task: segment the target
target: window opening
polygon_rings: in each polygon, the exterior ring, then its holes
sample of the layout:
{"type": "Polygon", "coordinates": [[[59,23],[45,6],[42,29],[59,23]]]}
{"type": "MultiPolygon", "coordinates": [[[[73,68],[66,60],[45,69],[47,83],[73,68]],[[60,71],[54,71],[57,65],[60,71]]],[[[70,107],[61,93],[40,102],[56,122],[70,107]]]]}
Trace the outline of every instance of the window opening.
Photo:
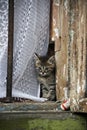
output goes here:
{"type": "MultiPolygon", "coordinates": [[[[50,11],[50,0],[46,1],[46,0],[44,2],[40,1],[38,6],[38,1],[31,1],[29,0],[27,4],[26,1],[20,1],[22,0],[16,1],[17,0],[11,1],[9,0],[9,13],[8,17],[9,21],[8,28],[8,52],[8,58],[7,77],[7,82],[6,97],[7,97],[5,101],[7,102],[11,102],[11,99],[14,97],[19,97],[32,100],[44,102],[44,97],[43,99],[39,98],[39,94],[40,88],[37,81],[34,68],[34,60],[33,62],[34,57],[33,56],[35,52],[36,52],[41,55],[45,55],[47,53],[49,40],[49,23],[50,15],[49,17],[50,11]],[[27,85],[30,84],[30,87],[27,85]],[[41,11],[41,12],[38,11],[42,10],[41,11]],[[13,44],[14,41],[14,46],[13,44]],[[25,42],[25,46],[24,44],[25,42]],[[14,54],[14,58],[13,56],[14,54]],[[13,67],[13,71],[12,69],[13,67]]],[[[3,93],[1,98],[5,98],[5,93],[4,95],[3,93]]],[[[6,87],[5,85],[4,88],[6,87]]]]}
{"type": "MultiPolygon", "coordinates": [[[[9,14],[9,18],[12,28],[8,27],[7,23],[8,22],[4,21],[5,27],[3,32],[3,27],[1,32],[4,36],[0,35],[1,41],[5,44],[1,44],[2,48],[0,48],[0,86],[0,100],[5,98],[5,102],[11,102],[11,99],[17,97],[17,99],[21,97],[21,99],[26,100],[26,98],[31,100],[42,102],[44,101],[44,98],[40,98],[40,86],[36,79],[36,71],[34,67],[34,53],[44,56],[48,50],[48,55],[54,55],[54,47],[55,49],[56,71],[56,95],[57,100],[63,103],[58,105],[60,106],[56,106],[57,110],[61,105],[62,110],[66,110],[66,107],[70,108],[73,111],[87,111],[87,100],[86,76],[86,55],[86,19],[86,1],[76,1],[76,3],[74,6],[73,0],[67,1],[51,0],[53,1],[48,0],[40,1],[38,4],[38,0],[34,1],[28,0],[28,2],[19,0],[19,1],[14,0],[13,3],[11,4],[12,1],[9,0],[10,5],[9,4],[9,9],[13,10],[9,14]],[[7,39],[3,39],[3,37],[7,38],[7,32],[3,34],[6,31],[7,27],[11,29],[8,35],[11,36],[8,40],[9,43],[13,43],[13,35],[12,30],[14,30],[14,44],[9,44],[8,49],[8,63],[9,68],[7,73],[6,67],[7,47],[7,39]],[[47,44],[49,43],[49,39],[55,41],[55,45],[54,43],[47,44]],[[7,77],[7,90],[6,87],[6,75],[7,77]],[[13,71],[12,71],[12,58],[13,60],[13,71]],[[49,24],[49,19],[53,23],[49,24]],[[78,14],[83,14],[82,17],[78,14]],[[14,20],[14,28],[13,25],[13,18],[14,20]],[[12,7],[14,3],[14,10],[12,7]],[[62,100],[64,99],[70,99],[68,100],[62,100]],[[11,78],[12,73],[13,72],[13,75],[11,78]],[[14,15],[11,13],[14,12],[14,15]],[[14,46],[12,50],[12,46],[14,46]],[[51,14],[50,12],[51,9],[51,14]],[[6,98],[7,95],[7,100],[6,98]]],[[[8,0],[3,1],[0,1],[1,7],[1,14],[8,14],[4,9],[8,10],[6,5],[2,6],[3,4],[7,4],[8,0]]],[[[7,15],[3,17],[2,15],[3,19],[1,25],[2,24],[7,15]]]]}

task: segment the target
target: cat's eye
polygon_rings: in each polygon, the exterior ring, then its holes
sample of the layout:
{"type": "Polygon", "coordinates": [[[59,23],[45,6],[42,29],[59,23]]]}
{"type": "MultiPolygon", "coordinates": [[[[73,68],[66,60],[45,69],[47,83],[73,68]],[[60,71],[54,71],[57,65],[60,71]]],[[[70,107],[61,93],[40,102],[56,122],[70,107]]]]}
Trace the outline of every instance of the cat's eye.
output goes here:
{"type": "Polygon", "coordinates": [[[40,70],[38,71],[41,71],[41,67],[37,68],[40,70]]]}
{"type": "Polygon", "coordinates": [[[46,73],[49,69],[50,68],[45,68],[46,73]]]}

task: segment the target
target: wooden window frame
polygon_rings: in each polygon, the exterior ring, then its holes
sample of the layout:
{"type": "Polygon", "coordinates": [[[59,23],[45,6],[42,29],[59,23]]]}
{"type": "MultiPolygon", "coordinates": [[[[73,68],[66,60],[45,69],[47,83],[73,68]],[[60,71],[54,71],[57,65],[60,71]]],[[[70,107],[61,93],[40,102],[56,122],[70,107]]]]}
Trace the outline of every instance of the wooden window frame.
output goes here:
{"type": "MultiPolygon", "coordinates": [[[[76,10],[79,9],[75,6],[74,8],[73,0],[70,0],[68,3],[67,7],[69,7],[70,12],[69,12],[67,12],[66,8],[65,10],[63,9],[64,5],[64,0],[60,1],[56,0],[51,0],[51,9],[50,20],[51,20],[50,27],[50,40],[55,41],[55,49],[56,67],[57,68],[56,75],[56,81],[57,81],[59,76],[61,76],[62,75],[58,72],[59,68],[61,71],[62,69],[59,64],[61,61],[61,57],[60,53],[62,53],[62,43],[65,43],[67,48],[66,47],[67,51],[68,52],[63,54],[67,56],[67,59],[60,65],[63,66],[64,64],[68,67],[67,68],[65,71],[65,76],[68,78],[64,80],[63,84],[61,84],[62,82],[61,78],[59,83],[58,81],[56,84],[57,95],[57,99],[60,100],[65,96],[65,93],[64,88],[66,88],[67,87],[70,94],[69,96],[71,101],[70,108],[72,112],[87,112],[87,99],[85,96],[85,92],[82,93],[81,88],[83,86],[80,86],[80,90],[79,93],[76,93],[76,89],[79,89],[78,86],[74,86],[78,83],[74,79],[74,84],[71,76],[73,72],[71,68],[72,64],[73,66],[75,65],[71,63],[73,59],[74,60],[71,54],[72,54],[72,48],[70,44],[72,42],[71,35],[69,31],[75,30],[76,28],[76,21],[72,22],[73,21],[70,21],[72,16],[74,15],[72,14],[73,8],[77,13],[76,15],[78,15],[78,11],[76,10]],[[65,20],[65,24],[66,26],[63,28],[64,24],[63,26],[62,20],[65,20]],[[63,91],[61,95],[61,88],[58,87],[62,86],[63,91]],[[60,16],[62,15],[63,13],[63,17],[60,16]],[[60,59],[60,60],[58,59],[59,57],[60,59]],[[69,13],[70,13],[70,17],[69,14],[69,13]],[[64,29],[65,27],[65,32],[64,29]],[[62,14],[60,13],[62,12],[62,14]],[[68,22],[69,20],[69,24],[68,22]],[[64,30],[64,33],[63,32],[64,30]],[[81,94],[83,95],[80,95],[81,94]]],[[[8,53],[7,72],[7,82],[6,97],[6,101],[4,102],[12,102],[12,82],[13,64],[13,41],[14,23],[14,0],[9,0],[9,12],[8,19],[9,17],[8,34],[8,53]]],[[[84,52],[82,56],[85,59],[87,59],[87,44],[86,46],[87,41],[87,27],[84,23],[83,27],[86,28],[84,34],[85,35],[81,34],[82,39],[84,37],[84,48],[85,54],[84,52]],[[85,48],[86,47],[86,50],[85,48]]],[[[87,3],[87,1],[85,0],[82,2],[84,5],[84,11],[82,12],[85,12],[87,3]],[[86,2],[86,6],[85,4],[86,2]]],[[[83,66],[85,63],[84,69],[84,73],[86,74],[87,69],[85,69],[87,64],[85,60],[83,66]]],[[[87,20],[87,13],[84,13],[85,18],[84,16],[85,24],[87,20]]],[[[81,7],[81,0],[80,1],[80,2],[75,4],[80,4],[77,6],[81,7]]],[[[73,37],[74,39],[73,45],[76,46],[75,41],[75,37],[73,37]]],[[[54,103],[55,109],[57,108],[57,103],[54,103]]],[[[87,82],[87,80],[86,75],[83,77],[85,78],[85,82],[87,82]]],[[[76,51],[75,53],[73,49],[73,52],[75,55],[76,51]]],[[[75,59],[75,63],[76,65],[76,61],[75,59]]],[[[75,68],[78,69],[78,68],[79,67],[75,68]]],[[[83,31],[85,30],[80,30],[83,31]]]]}
{"type": "Polygon", "coordinates": [[[9,0],[9,4],[7,5],[9,5],[8,20],[8,49],[7,64],[7,82],[6,97],[6,102],[11,102],[12,96],[12,80],[13,66],[13,39],[14,33],[13,35],[14,31],[14,0],[9,0]]]}
{"type": "Polygon", "coordinates": [[[86,12],[87,5],[87,1],[85,0],[81,1],[81,0],[78,1],[74,0],[67,1],[67,2],[63,0],[53,0],[53,4],[52,8],[53,12],[52,19],[52,30],[51,37],[55,42],[55,47],[56,67],[57,71],[56,74],[57,80],[56,78],[57,84],[56,88],[57,94],[57,99],[62,99],[62,96],[63,98],[65,93],[64,89],[67,88],[69,93],[70,101],[70,108],[72,112],[87,112],[87,73],[87,68],[86,70],[87,64],[87,24],[86,26],[87,20],[87,10],[86,12]]]}

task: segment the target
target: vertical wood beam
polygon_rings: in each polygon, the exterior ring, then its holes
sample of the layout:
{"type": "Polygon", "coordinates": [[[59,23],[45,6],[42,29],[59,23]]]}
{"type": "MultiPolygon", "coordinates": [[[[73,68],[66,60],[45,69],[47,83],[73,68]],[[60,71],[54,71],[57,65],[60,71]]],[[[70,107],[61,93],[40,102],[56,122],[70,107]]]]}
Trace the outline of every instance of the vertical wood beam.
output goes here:
{"type": "Polygon", "coordinates": [[[67,51],[68,35],[68,6],[69,2],[67,0],[67,2],[63,0],[53,0],[52,9],[52,23],[51,28],[52,26],[51,33],[51,40],[54,41],[55,41],[55,52],[56,68],[56,92],[57,100],[63,100],[65,97],[65,89],[69,90],[67,83],[68,81],[68,74],[67,70],[68,72],[67,61],[67,57],[68,49],[67,51]]]}
{"type": "Polygon", "coordinates": [[[87,90],[86,86],[87,87],[87,55],[87,10],[86,12],[87,6],[87,0],[78,0],[80,1],[75,0],[71,0],[71,13],[70,19],[71,23],[70,32],[70,40],[71,38],[70,45],[70,69],[71,83],[70,94],[71,106],[70,104],[71,111],[78,112],[76,111],[87,112],[87,96],[86,94],[87,90]]]}
{"type": "Polygon", "coordinates": [[[50,31],[49,36],[49,40],[52,41],[52,31],[53,33],[52,29],[53,21],[52,22],[53,14],[53,0],[50,0],[50,20],[49,25],[50,23],[49,28],[49,33],[50,31]]]}

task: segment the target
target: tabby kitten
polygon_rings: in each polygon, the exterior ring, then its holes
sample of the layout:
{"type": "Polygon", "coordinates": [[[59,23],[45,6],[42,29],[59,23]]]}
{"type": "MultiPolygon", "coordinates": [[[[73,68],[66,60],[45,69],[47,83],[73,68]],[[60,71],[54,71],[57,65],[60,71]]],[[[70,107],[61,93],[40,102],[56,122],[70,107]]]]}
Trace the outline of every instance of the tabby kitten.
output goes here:
{"type": "Polygon", "coordinates": [[[38,56],[39,55],[35,54],[35,65],[37,73],[37,77],[41,87],[41,97],[46,98],[51,101],[55,101],[56,99],[55,84],[55,60],[54,56],[51,56],[50,58],[38,56]]]}

